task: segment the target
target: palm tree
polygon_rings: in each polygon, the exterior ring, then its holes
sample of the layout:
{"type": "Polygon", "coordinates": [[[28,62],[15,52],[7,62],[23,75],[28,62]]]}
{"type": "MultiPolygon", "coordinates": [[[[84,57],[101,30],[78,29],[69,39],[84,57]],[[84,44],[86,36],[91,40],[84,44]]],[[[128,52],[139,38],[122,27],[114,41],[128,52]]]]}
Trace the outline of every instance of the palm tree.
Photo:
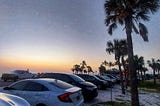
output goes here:
{"type": "Polygon", "coordinates": [[[106,51],[110,54],[113,53],[115,56],[116,63],[118,64],[119,69],[120,73],[121,85],[122,90],[122,94],[125,94],[125,92],[123,78],[121,66],[121,61],[120,63],[121,56],[123,60],[124,58],[124,53],[125,55],[124,51],[126,51],[126,48],[125,48],[127,44],[126,41],[127,40],[116,40],[116,38],[113,42],[109,41],[107,43],[107,47],[106,51]]]}
{"type": "Polygon", "coordinates": [[[141,76],[143,82],[144,78],[143,75],[144,61],[144,57],[142,56],[138,57],[140,56],[136,55],[134,57],[134,65],[136,69],[136,70],[138,73],[138,77],[141,76]]]}
{"type": "Polygon", "coordinates": [[[86,61],[83,60],[81,64],[80,62],[80,68],[82,72],[80,73],[85,72],[86,72],[86,68],[87,66],[86,61]]]}
{"type": "Polygon", "coordinates": [[[157,60],[157,64],[158,76],[160,82],[160,59],[157,60]]]}
{"type": "Polygon", "coordinates": [[[106,74],[106,70],[105,65],[104,67],[102,63],[99,68],[99,74],[102,75],[106,74]]]}
{"type": "Polygon", "coordinates": [[[130,73],[131,85],[131,94],[132,106],[139,106],[139,101],[137,85],[137,81],[136,72],[134,66],[133,58],[134,54],[133,51],[132,36],[131,36],[133,31],[141,35],[144,40],[144,41],[148,41],[148,37],[147,36],[148,32],[147,29],[144,24],[141,23],[141,19],[143,21],[149,21],[149,17],[150,13],[154,13],[158,11],[159,5],[159,0],[106,0],[104,6],[106,15],[105,24],[108,28],[108,32],[111,36],[114,29],[117,28],[117,23],[121,25],[124,25],[125,32],[126,32],[128,47],[129,68],[130,73]],[[137,27],[138,25],[138,29],[137,27]]]}
{"type": "Polygon", "coordinates": [[[77,73],[81,72],[80,65],[76,64],[77,65],[74,65],[72,69],[71,69],[74,74],[79,74],[77,73]]]}
{"type": "Polygon", "coordinates": [[[105,60],[103,63],[102,61],[102,65],[110,67],[111,70],[111,66],[112,67],[116,64],[110,61],[108,62],[105,60]]]}
{"type": "Polygon", "coordinates": [[[87,66],[88,71],[87,69],[88,75],[90,73],[94,73],[91,66],[87,66]]]}
{"type": "Polygon", "coordinates": [[[143,69],[142,70],[144,74],[144,78],[143,76],[144,79],[142,80],[146,80],[146,71],[148,71],[148,70],[145,66],[141,68],[143,69]]]}
{"type": "Polygon", "coordinates": [[[157,68],[157,64],[155,59],[153,57],[152,59],[147,61],[148,64],[150,68],[151,67],[153,71],[154,80],[154,84],[156,84],[156,78],[155,73],[157,68]]]}

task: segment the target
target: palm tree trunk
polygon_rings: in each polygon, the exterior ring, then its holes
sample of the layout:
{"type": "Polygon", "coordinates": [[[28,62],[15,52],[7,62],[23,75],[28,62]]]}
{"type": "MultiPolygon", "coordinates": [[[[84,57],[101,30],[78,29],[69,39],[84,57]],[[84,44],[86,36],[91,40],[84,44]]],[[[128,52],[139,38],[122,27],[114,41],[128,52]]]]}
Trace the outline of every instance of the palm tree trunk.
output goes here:
{"type": "Polygon", "coordinates": [[[126,90],[128,86],[128,81],[129,83],[127,74],[128,73],[126,67],[125,61],[124,60],[124,56],[122,56],[121,59],[124,71],[125,71],[125,86],[126,90]]]}
{"type": "Polygon", "coordinates": [[[132,21],[130,17],[129,17],[125,19],[125,23],[126,27],[125,25],[127,37],[128,49],[128,54],[129,66],[130,76],[131,94],[131,105],[134,106],[139,106],[139,102],[138,89],[137,79],[136,70],[135,71],[133,56],[134,56],[133,53],[133,49],[132,38],[131,34],[132,30],[132,21]]]}
{"type": "Polygon", "coordinates": [[[160,70],[158,70],[158,77],[160,83],[160,70]]]}
{"type": "Polygon", "coordinates": [[[123,76],[121,68],[120,60],[118,60],[118,65],[120,73],[120,82],[121,86],[122,94],[125,94],[124,84],[123,80],[123,76]]]}
{"type": "Polygon", "coordinates": [[[144,80],[146,80],[146,72],[144,70],[144,80]]]}
{"type": "Polygon", "coordinates": [[[155,68],[153,71],[154,81],[154,85],[156,85],[156,79],[155,72],[155,68]]]}
{"type": "Polygon", "coordinates": [[[143,74],[142,70],[140,70],[141,74],[142,82],[144,82],[143,74]]]}

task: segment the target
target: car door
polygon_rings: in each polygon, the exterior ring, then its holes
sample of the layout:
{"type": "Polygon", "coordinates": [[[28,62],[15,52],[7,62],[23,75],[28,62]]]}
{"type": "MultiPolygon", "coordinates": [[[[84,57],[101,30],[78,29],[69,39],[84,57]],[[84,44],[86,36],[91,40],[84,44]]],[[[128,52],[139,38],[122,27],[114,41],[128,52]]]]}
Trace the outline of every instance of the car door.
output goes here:
{"type": "Polygon", "coordinates": [[[49,99],[50,93],[48,89],[48,88],[43,85],[39,83],[30,81],[28,84],[27,82],[27,84],[23,90],[23,92],[25,92],[23,96],[24,96],[25,99],[29,101],[31,105],[35,105],[41,103],[48,104],[48,101],[47,100],[49,99]]]}

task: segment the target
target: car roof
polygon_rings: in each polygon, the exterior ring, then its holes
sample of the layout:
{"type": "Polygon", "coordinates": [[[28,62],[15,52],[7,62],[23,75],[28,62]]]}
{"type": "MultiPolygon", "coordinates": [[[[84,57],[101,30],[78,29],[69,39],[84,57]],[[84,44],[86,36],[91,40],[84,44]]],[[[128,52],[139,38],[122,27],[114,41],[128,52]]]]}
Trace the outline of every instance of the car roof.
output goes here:
{"type": "MultiPolygon", "coordinates": [[[[65,83],[65,82],[57,79],[49,78],[39,78],[37,79],[26,79],[18,81],[14,83],[13,84],[20,82],[25,81],[30,81],[34,82],[39,83],[46,86],[48,89],[52,91],[52,90],[57,91],[55,90],[60,90],[60,88],[63,92],[65,90],[58,87],[55,85],[54,86],[54,90],[52,84],[49,83],[56,82],[61,82],[65,83]]],[[[73,85],[69,84],[70,85],[73,87],[73,85]]],[[[11,87],[12,85],[12,84],[10,85],[11,87]]],[[[66,84],[68,84],[67,82],[66,84]]]]}
{"type": "MultiPolygon", "coordinates": [[[[66,75],[70,75],[72,74],[64,73],[43,73],[46,74],[57,74],[66,75]]],[[[43,75],[43,74],[42,73],[42,75],[43,75]]]]}
{"type": "Polygon", "coordinates": [[[36,79],[25,79],[21,81],[33,81],[41,83],[48,82],[52,82],[57,81],[57,79],[49,78],[40,78],[36,79]]]}

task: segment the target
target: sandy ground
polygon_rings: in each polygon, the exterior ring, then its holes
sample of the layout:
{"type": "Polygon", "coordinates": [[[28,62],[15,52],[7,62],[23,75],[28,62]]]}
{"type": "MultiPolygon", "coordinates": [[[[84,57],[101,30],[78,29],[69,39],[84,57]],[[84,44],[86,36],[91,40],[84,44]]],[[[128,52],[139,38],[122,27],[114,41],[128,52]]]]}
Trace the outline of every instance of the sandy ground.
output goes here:
{"type": "MultiPolygon", "coordinates": [[[[97,103],[109,101],[113,100],[114,101],[130,101],[131,96],[129,92],[128,91],[125,95],[121,94],[121,90],[119,85],[116,85],[113,89],[101,90],[99,90],[99,94],[98,97],[91,101],[87,103],[85,103],[85,106],[90,106],[97,103]],[[111,97],[111,90],[112,92],[112,100],[111,97]]],[[[139,94],[140,106],[160,106],[160,93],[151,93],[143,92],[139,92],[139,94]]]]}

